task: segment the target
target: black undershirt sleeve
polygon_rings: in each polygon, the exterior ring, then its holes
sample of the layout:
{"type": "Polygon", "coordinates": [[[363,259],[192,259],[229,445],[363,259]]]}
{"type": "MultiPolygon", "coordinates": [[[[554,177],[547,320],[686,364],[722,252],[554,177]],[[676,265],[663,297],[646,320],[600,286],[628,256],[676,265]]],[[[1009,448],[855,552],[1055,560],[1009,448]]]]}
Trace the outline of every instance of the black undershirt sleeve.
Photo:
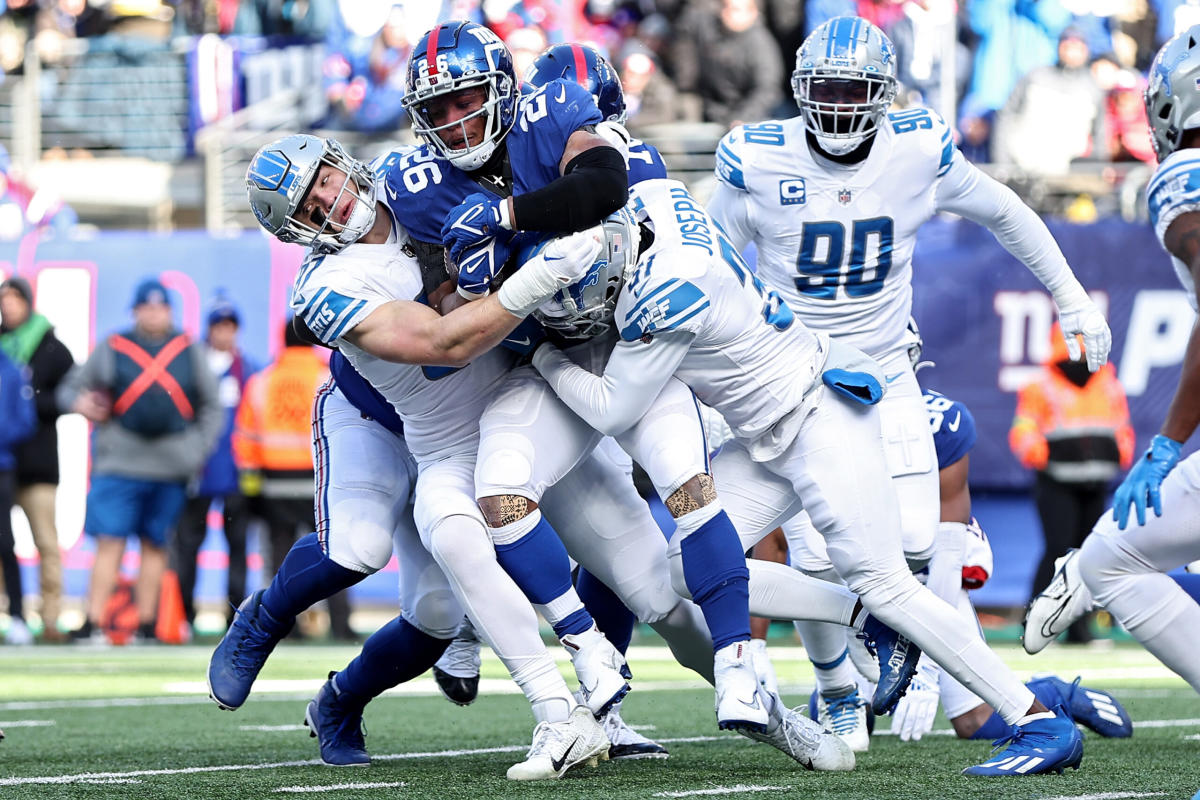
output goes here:
{"type": "Polygon", "coordinates": [[[575,232],[591,227],[623,206],[628,198],[628,173],[623,157],[614,147],[598,146],[584,151],[569,162],[564,175],[538,190],[513,197],[514,221],[519,230],[558,232],[575,232]]]}

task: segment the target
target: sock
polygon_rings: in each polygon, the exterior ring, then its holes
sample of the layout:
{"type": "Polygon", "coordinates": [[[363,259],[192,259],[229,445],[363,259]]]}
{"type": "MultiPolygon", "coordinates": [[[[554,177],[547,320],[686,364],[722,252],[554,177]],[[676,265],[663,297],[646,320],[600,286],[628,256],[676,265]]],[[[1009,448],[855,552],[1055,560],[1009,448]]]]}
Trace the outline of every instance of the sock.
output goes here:
{"type": "Polygon", "coordinates": [[[576,588],[578,596],[598,627],[620,653],[625,654],[631,641],[636,618],[611,589],[581,567],[576,580],[576,588]]]}
{"type": "Polygon", "coordinates": [[[570,560],[565,548],[554,529],[538,509],[517,523],[489,530],[494,543],[497,560],[530,601],[538,607],[559,638],[589,630],[594,623],[591,616],[584,607],[572,585],[570,560]]]}
{"type": "Polygon", "coordinates": [[[849,649],[845,646],[840,655],[828,662],[819,662],[809,657],[815,672],[816,686],[824,697],[842,696],[846,689],[857,686],[852,665],[849,659],[849,649]]]}
{"type": "Polygon", "coordinates": [[[1169,577],[1173,579],[1192,599],[1192,600],[1200,604],[1200,575],[1196,574],[1187,573],[1185,574],[1170,574],[1169,577]]]}
{"type": "Polygon", "coordinates": [[[316,533],[310,533],[297,541],[291,548],[262,596],[262,605],[273,618],[282,624],[287,624],[299,614],[317,602],[325,599],[363,580],[368,574],[345,568],[330,559],[319,541],[316,533]]]}
{"type": "Polygon", "coordinates": [[[418,676],[431,668],[448,646],[451,640],[434,638],[424,633],[401,617],[396,617],[366,640],[359,655],[336,676],[338,689],[344,694],[363,705],[386,690],[418,676]]]}
{"type": "Polygon", "coordinates": [[[1002,719],[998,714],[993,711],[991,715],[976,732],[968,738],[982,740],[986,739],[991,740],[1000,739],[1009,733],[1011,726],[1002,719]]]}
{"type": "Polygon", "coordinates": [[[681,538],[681,550],[686,586],[701,609],[712,636],[714,652],[734,642],[750,640],[749,611],[749,573],[738,535],[726,513],[718,507],[713,513],[715,503],[679,517],[676,521],[681,538]]]}

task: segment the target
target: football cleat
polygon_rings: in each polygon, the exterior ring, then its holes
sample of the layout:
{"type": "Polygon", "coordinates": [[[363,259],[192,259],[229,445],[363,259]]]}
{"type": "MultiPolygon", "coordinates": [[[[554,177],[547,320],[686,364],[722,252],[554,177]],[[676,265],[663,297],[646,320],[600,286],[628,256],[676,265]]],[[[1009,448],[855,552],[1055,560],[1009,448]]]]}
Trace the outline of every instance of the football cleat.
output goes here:
{"type": "Polygon", "coordinates": [[[1017,776],[1042,774],[1052,772],[1061,774],[1066,768],[1079,768],[1083,753],[1082,735],[1061,704],[1053,710],[1055,715],[1052,719],[1040,719],[1012,729],[1009,735],[994,742],[996,749],[987,762],[963,770],[963,774],[986,776],[1017,776]]]}
{"type": "Polygon", "coordinates": [[[472,624],[465,618],[456,636],[446,650],[433,667],[433,673],[439,689],[446,698],[457,705],[464,706],[471,704],[477,698],[481,666],[480,643],[472,624]]]}
{"type": "Polygon", "coordinates": [[[366,766],[370,764],[370,757],[366,750],[361,704],[349,702],[337,688],[335,672],[329,672],[329,678],[306,708],[304,723],[309,728],[310,736],[318,739],[322,762],[330,766],[366,766]]]}
{"type": "Polygon", "coordinates": [[[510,767],[507,771],[507,778],[511,780],[539,780],[556,779],[574,767],[584,764],[594,766],[608,757],[609,743],[603,727],[596,720],[588,707],[581,705],[575,707],[567,719],[558,723],[541,722],[535,728],[532,743],[525,760],[510,767]]]}
{"type": "Polygon", "coordinates": [[[1070,717],[1099,735],[1109,738],[1127,738],[1133,735],[1133,724],[1128,713],[1116,698],[1106,692],[1081,686],[1079,676],[1071,684],[1055,676],[1042,676],[1031,681],[1026,685],[1032,690],[1036,684],[1052,686],[1062,698],[1062,705],[1070,717]]]}
{"type": "Polygon", "coordinates": [[[874,715],[889,714],[906,691],[916,671],[920,655],[920,649],[906,637],[901,635],[871,614],[865,621],[863,630],[859,635],[878,660],[880,675],[871,704],[874,715]]]}
{"type": "Polygon", "coordinates": [[[1055,574],[1049,585],[1032,600],[1026,614],[1022,639],[1024,649],[1031,655],[1039,652],[1066,630],[1073,623],[1092,610],[1094,603],[1090,592],[1081,579],[1078,563],[1079,549],[1072,549],[1055,561],[1055,574]]]}
{"type": "MultiPolygon", "coordinates": [[[[819,708],[820,692],[815,687],[810,696],[807,711],[807,716],[814,721],[819,721],[820,712],[819,708]]],[[[866,724],[866,729],[869,736],[873,734],[875,723],[875,716],[869,704],[864,703],[864,709],[866,724]]],[[[874,684],[861,679],[858,688],[860,699],[865,692],[874,692],[874,684]]]]}
{"type": "Polygon", "coordinates": [[[769,719],[766,698],[770,696],[760,690],[758,678],[754,668],[749,641],[741,641],[723,647],[714,654],[714,672],[716,691],[716,712],[719,729],[729,730],[765,732],[769,719]]]}
{"type": "Polygon", "coordinates": [[[778,694],[778,680],[772,663],[766,649],[766,641],[763,639],[751,638],[750,643],[753,664],[760,686],[769,693],[778,694]]]}
{"type": "Polygon", "coordinates": [[[623,657],[594,625],[591,629],[578,634],[568,634],[560,639],[570,654],[580,685],[576,698],[590,709],[598,720],[631,690],[626,678],[630,673],[623,657]]]}
{"type": "Polygon", "coordinates": [[[210,698],[214,700],[222,710],[236,710],[245,702],[255,680],[276,644],[291,631],[295,621],[280,622],[276,620],[262,607],[261,600],[264,590],[260,590],[246,598],[236,612],[234,620],[215,649],[211,657],[207,675],[210,698]]]}
{"type": "Polygon", "coordinates": [[[867,704],[863,701],[856,688],[837,696],[827,697],[817,692],[815,705],[817,712],[815,720],[823,729],[836,735],[855,753],[866,752],[869,748],[870,740],[867,725],[867,704]]]}
{"type": "Polygon", "coordinates": [[[791,709],[787,709],[777,695],[771,695],[768,700],[772,708],[767,725],[763,730],[739,729],[739,733],[753,740],[771,745],[793,759],[807,769],[818,771],[849,771],[855,768],[855,756],[846,743],[835,734],[822,730],[819,724],[791,709]]]}
{"type": "Polygon", "coordinates": [[[620,714],[620,702],[613,705],[601,721],[605,733],[610,743],[608,755],[611,760],[664,759],[669,758],[669,752],[664,746],[642,735],[625,723],[620,714]]]}

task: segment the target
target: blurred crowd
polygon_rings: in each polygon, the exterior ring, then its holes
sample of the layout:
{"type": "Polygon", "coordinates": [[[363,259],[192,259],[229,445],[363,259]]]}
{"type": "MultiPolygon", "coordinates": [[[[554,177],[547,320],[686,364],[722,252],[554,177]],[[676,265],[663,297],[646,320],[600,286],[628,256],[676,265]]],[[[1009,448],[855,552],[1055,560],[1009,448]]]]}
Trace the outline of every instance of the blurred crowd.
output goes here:
{"type": "Polygon", "coordinates": [[[401,103],[405,67],[413,42],[440,19],[463,18],[487,24],[510,45],[519,71],[549,44],[574,40],[596,45],[616,66],[624,85],[633,129],[668,122],[702,121],[726,125],[796,114],[789,83],[795,51],[807,32],[834,15],[860,14],[884,28],[897,47],[902,104],[924,103],[955,119],[964,152],[975,161],[1012,164],[1032,174],[1061,174],[1072,161],[1152,161],[1140,97],[1149,61],[1164,40],[1200,18],[1200,0],[667,0],[157,0],[0,0],[0,65],[8,72],[19,69],[25,43],[30,42],[52,63],[66,38],[135,32],[164,38],[204,34],[267,37],[282,45],[300,40],[325,43],[323,88],[330,109],[322,127],[385,134],[405,125],[401,103]],[[1048,148],[1044,131],[1057,132],[1048,148]]]}

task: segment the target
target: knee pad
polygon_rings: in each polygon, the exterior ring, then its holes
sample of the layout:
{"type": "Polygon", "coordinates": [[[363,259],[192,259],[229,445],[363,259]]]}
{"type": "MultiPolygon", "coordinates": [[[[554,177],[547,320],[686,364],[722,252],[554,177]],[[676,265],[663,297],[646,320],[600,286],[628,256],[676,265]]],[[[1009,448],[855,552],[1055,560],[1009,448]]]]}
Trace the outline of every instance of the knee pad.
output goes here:
{"type": "Polygon", "coordinates": [[[439,639],[453,639],[462,622],[463,612],[461,607],[451,591],[447,587],[427,592],[419,597],[410,609],[405,609],[404,616],[406,620],[428,636],[439,639]]]}
{"type": "Polygon", "coordinates": [[[468,564],[477,563],[480,559],[495,560],[495,551],[485,528],[475,519],[466,515],[452,515],[439,522],[429,534],[429,549],[436,562],[445,570],[453,570],[460,573],[468,564]]]}
{"type": "Polygon", "coordinates": [[[672,588],[676,594],[685,599],[693,599],[687,585],[683,567],[681,550],[676,541],[672,540],[671,546],[668,551],[668,561],[672,588]]]}
{"type": "Polygon", "coordinates": [[[368,519],[352,519],[343,526],[332,527],[328,535],[327,550],[330,559],[344,568],[369,574],[377,572],[387,564],[393,551],[392,532],[376,522],[368,519]]]}

